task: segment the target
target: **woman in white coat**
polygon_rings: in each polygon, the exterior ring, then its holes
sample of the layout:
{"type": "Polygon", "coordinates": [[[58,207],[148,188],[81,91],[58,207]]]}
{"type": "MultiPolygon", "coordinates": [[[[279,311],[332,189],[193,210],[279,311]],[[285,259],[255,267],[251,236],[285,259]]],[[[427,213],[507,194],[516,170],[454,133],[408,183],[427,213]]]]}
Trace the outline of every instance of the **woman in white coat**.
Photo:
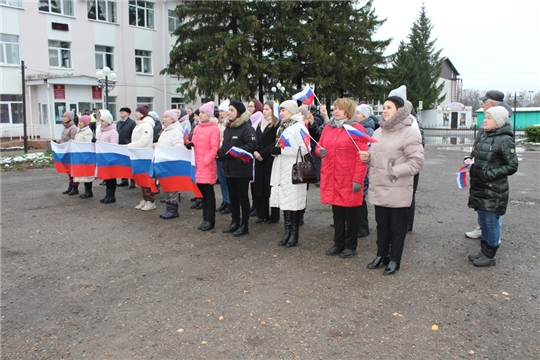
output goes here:
{"type": "Polygon", "coordinates": [[[284,227],[285,231],[283,237],[278,244],[280,246],[293,247],[297,245],[299,237],[299,229],[301,218],[301,211],[306,208],[307,184],[292,184],[292,167],[296,162],[297,155],[299,147],[302,157],[308,153],[306,146],[302,138],[300,130],[303,129],[307,135],[308,131],[304,124],[303,117],[298,111],[297,101],[287,100],[280,105],[280,114],[282,122],[276,136],[276,146],[271,150],[271,154],[275,157],[272,168],[270,184],[271,188],[270,206],[283,209],[284,227]],[[287,146],[279,146],[281,136],[286,140],[287,146]]]}
{"type": "MultiPolygon", "coordinates": [[[[91,142],[93,137],[93,133],[89,126],[91,119],[89,115],[82,115],[79,120],[78,126],[79,130],[77,134],[74,139],[74,141],[81,142],[91,142]]],[[[85,192],[78,196],[83,199],[93,197],[92,186],[93,181],[95,177],[75,177],[73,181],[80,183],[84,183],[85,192]]]]}

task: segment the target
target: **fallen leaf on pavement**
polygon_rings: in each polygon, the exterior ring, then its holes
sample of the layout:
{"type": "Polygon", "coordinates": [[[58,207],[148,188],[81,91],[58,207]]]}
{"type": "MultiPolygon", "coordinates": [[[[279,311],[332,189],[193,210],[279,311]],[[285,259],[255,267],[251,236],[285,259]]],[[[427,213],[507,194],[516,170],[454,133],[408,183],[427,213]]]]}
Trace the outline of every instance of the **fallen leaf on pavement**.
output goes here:
{"type": "Polygon", "coordinates": [[[439,329],[438,325],[432,325],[432,328],[431,329],[435,331],[439,330],[439,329]]]}

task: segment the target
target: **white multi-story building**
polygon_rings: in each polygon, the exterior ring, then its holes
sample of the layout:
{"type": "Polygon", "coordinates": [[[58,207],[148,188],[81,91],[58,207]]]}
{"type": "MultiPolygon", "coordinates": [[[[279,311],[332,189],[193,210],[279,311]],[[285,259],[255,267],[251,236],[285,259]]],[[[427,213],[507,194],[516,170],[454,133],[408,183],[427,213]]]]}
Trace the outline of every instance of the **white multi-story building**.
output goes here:
{"type": "Polygon", "coordinates": [[[178,19],[172,12],[180,1],[154,0],[42,0],[34,1],[12,0],[0,0],[0,112],[2,137],[19,137],[22,133],[22,85],[21,60],[24,61],[26,77],[26,113],[28,136],[46,139],[58,139],[62,130],[61,117],[66,110],[74,110],[79,113],[104,107],[105,92],[97,86],[96,71],[107,66],[116,74],[116,87],[109,92],[109,109],[116,119],[120,107],[127,106],[134,112],[137,105],[145,103],[160,115],[167,109],[185,106],[183,98],[176,91],[180,81],[174,77],[159,74],[168,64],[170,51],[176,40],[171,34],[178,24],[178,19]]]}

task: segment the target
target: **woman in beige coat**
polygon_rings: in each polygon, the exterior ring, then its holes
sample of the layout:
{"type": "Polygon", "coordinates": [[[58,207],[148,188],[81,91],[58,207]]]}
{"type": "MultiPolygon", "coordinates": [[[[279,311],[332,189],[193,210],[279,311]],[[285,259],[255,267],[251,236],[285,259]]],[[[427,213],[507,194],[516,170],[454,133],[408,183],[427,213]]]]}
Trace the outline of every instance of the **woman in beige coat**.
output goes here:
{"type": "Polygon", "coordinates": [[[414,119],[411,115],[412,108],[406,102],[406,96],[404,92],[398,96],[391,96],[385,100],[379,129],[375,131],[373,137],[379,141],[372,144],[370,150],[360,152],[361,159],[369,165],[369,179],[370,185],[368,193],[368,201],[375,206],[375,214],[377,225],[377,256],[367,267],[371,269],[377,268],[382,264],[387,265],[383,274],[388,275],[394,274],[400,267],[400,263],[407,231],[407,208],[411,205],[413,190],[413,177],[421,170],[424,160],[424,153],[419,132],[411,126],[414,119]]]}

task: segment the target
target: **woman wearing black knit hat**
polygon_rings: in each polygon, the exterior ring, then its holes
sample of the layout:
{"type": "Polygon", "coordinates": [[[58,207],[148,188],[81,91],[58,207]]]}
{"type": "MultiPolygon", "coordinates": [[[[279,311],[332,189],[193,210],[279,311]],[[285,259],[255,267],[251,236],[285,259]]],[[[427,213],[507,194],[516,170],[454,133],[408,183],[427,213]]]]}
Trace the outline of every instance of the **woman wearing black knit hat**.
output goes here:
{"type": "Polygon", "coordinates": [[[255,131],[251,125],[250,118],[251,114],[241,102],[232,100],[229,106],[229,121],[224,132],[222,144],[218,152],[218,156],[221,161],[228,188],[231,203],[232,221],[229,226],[223,229],[222,233],[233,233],[233,236],[241,236],[249,233],[248,226],[249,221],[250,205],[248,194],[249,184],[253,177],[253,159],[245,156],[236,157],[235,152],[231,153],[231,149],[234,147],[251,154],[256,150],[257,146],[255,135],[255,131]]]}

